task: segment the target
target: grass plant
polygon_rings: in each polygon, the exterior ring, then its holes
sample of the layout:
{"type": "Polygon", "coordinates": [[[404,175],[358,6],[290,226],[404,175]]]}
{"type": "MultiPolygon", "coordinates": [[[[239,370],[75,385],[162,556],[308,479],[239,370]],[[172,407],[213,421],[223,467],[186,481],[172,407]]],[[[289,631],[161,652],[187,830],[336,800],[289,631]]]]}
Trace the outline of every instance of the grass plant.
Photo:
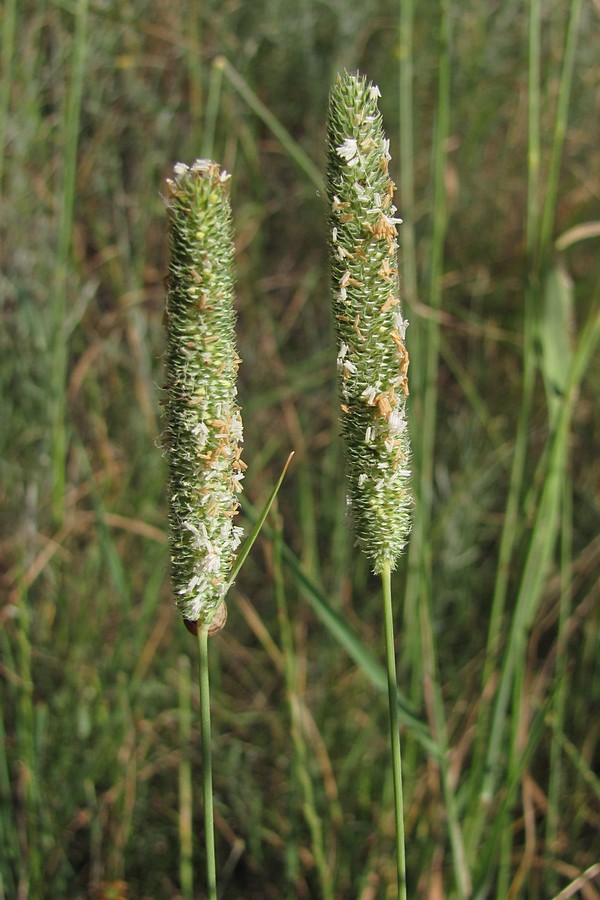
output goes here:
{"type": "Polygon", "coordinates": [[[337,79],[331,90],[327,134],[327,194],[330,228],[329,244],[333,310],[337,336],[337,360],[342,430],[345,441],[349,499],[358,544],[370,559],[375,574],[381,574],[395,818],[398,897],[407,897],[401,750],[398,713],[391,575],[410,532],[410,447],[406,417],[409,354],[404,343],[408,324],[401,312],[398,280],[396,210],[393,200],[395,186],[388,174],[390,156],[377,103],[380,89],[359,76],[345,75],[337,79]]]}
{"type": "Polygon", "coordinates": [[[414,898],[593,898],[598,892],[600,790],[596,774],[600,729],[593,712],[600,704],[598,587],[600,497],[598,487],[599,304],[597,186],[600,134],[596,108],[595,6],[580,0],[493,4],[340,2],[260,5],[245,2],[117,5],[77,0],[5,2],[0,13],[1,80],[0,479],[0,897],[205,896],[198,655],[173,608],[167,534],[166,464],[157,446],[164,364],[165,182],[176,161],[211,156],[230,173],[236,249],[240,401],[244,411],[245,456],[253,465],[239,520],[249,534],[291,448],[295,465],[276,495],[283,531],[265,523],[228,596],[229,626],[210,639],[215,865],[223,898],[319,897],[329,874],[335,898],[395,897],[397,885],[386,669],[381,663],[381,582],[352,550],[352,537],[339,514],[346,488],[338,423],[328,290],[323,180],[327,93],[337,71],[362,71],[379,87],[398,192],[401,290],[409,329],[414,529],[394,579],[407,587],[402,624],[396,623],[407,877],[414,898]],[[292,747],[292,697],[305,746],[292,747]]]}
{"type": "MultiPolygon", "coordinates": [[[[218,898],[214,825],[208,639],[210,630],[218,630],[226,622],[225,597],[236,550],[241,542],[241,528],[232,523],[240,505],[237,498],[245,466],[241,460],[242,422],[236,400],[239,359],[235,347],[233,298],[233,255],[231,214],[225,184],[229,176],[209,160],[200,159],[190,167],[177,162],[174,179],[169,181],[168,211],[169,215],[170,255],[165,318],[168,345],[165,392],[166,423],[165,446],[169,464],[170,537],[172,572],[176,599],[187,627],[198,635],[200,716],[202,743],[202,769],[206,879],[209,900],[218,898]]],[[[191,897],[191,832],[182,830],[181,888],[191,897]]],[[[180,790],[190,778],[180,775],[180,790]]]]}

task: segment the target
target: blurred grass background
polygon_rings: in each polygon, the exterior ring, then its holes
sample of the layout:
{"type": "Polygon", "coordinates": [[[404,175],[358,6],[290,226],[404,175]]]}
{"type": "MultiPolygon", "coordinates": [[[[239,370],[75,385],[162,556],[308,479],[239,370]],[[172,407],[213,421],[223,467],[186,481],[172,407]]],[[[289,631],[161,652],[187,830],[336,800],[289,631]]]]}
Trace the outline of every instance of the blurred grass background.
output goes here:
{"type": "Polygon", "coordinates": [[[344,517],[343,463],[338,436],[322,193],[317,187],[324,160],[324,126],[329,86],[339,69],[359,69],[379,85],[397,184],[409,350],[416,503],[413,543],[395,579],[404,736],[409,882],[418,897],[600,897],[599,666],[600,483],[598,398],[600,125],[598,119],[597,2],[481,2],[354,0],[116,2],[5,0],[1,13],[0,168],[1,599],[0,614],[0,898],[178,897],[188,798],[178,785],[192,766],[195,897],[203,892],[197,700],[186,659],[196,668],[195,644],[173,610],[166,544],[165,464],[160,448],[164,278],[167,260],[162,186],[174,163],[211,155],[231,172],[237,246],[240,384],[245,430],[247,525],[293,448],[297,456],[279,497],[283,544],[272,531],[256,545],[229,598],[229,622],[212,644],[215,803],[220,884],[224,898],[319,897],[313,829],[302,816],[302,779],[309,777],[337,898],[385,898],[394,879],[394,840],[384,685],[376,662],[383,652],[379,587],[355,553],[344,517]],[[298,753],[298,728],[308,752],[298,753]]]}

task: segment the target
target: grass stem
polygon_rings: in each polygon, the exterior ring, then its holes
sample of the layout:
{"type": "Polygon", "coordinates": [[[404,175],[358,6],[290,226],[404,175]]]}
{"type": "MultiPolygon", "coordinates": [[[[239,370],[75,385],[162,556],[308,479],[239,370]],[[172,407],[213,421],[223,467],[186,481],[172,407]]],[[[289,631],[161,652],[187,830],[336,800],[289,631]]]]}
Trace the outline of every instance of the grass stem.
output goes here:
{"type": "Polygon", "coordinates": [[[384,565],[381,573],[384,608],[386,663],[388,690],[389,715],[394,792],[394,808],[396,832],[396,851],[398,890],[398,900],[407,900],[405,845],[403,789],[402,780],[401,749],[397,697],[397,686],[391,582],[391,568],[389,562],[384,565]]]}
{"type": "Polygon", "coordinates": [[[208,640],[209,628],[206,624],[198,627],[199,667],[200,716],[203,772],[202,776],[205,835],[207,895],[208,900],[217,900],[216,860],[215,847],[213,802],[210,704],[210,693],[208,659],[208,640]]]}
{"type": "Polygon", "coordinates": [[[193,900],[193,839],[192,816],[192,782],[190,753],[191,741],[190,668],[189,657],[182,655],[179,662],[179,724],[181,743],[181,757],[179,765],[179,838],[180,850],[179,861],[180,887],[183,900],[193,900]]]}

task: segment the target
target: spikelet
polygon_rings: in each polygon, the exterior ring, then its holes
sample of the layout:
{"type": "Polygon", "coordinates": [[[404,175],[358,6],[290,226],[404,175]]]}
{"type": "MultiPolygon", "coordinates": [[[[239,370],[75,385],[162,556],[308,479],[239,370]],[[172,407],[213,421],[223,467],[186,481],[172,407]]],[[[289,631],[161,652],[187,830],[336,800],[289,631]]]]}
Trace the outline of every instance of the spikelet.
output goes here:
{"type": "Polygon", "coordinates": [[[388,175],[389,149],[377,103],[380,90],[363,78],[346,74],[338,79],[331,89],[327,133],[327,186],[330,230],[329,248],[332,297],[338,345],[337,361],[342,431],[345,444],[350,504],[358,543],[371,560],[375,574],[388,562],[392,569],[406,544],[410,528],[410,449],[406,415],[409,358],[405,343],[407,323],[401,311],[397,257],[397,226],[400,222],[393,204],[394,183],[388,175]]]}
{"type": "Polygon", "coordinates": [[[173,179],[168,181],[167,200],[170,252],[165,318],[167,341],[164,444],[169,465],[170,546],[173,582],[178,606],[186,621],[209,625],[218,611],[223,616],[223,599],[229,585],[228,578],[243,531],[234,524],[245,466],[241,459],[242,421],[236,401],[236,377],[240,360],[236,352],[235,331],[232,223],[227,187],[228,175],[213,162],[198,159],[190,168],[180,163],[175,166],[173,179]]]}

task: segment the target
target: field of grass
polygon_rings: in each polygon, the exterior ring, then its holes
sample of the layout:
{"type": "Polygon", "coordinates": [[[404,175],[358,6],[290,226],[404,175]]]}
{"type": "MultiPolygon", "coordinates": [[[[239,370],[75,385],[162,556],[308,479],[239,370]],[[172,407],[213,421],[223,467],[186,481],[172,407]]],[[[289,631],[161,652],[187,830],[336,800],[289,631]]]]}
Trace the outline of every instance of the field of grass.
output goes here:
{"type": "Polygon", "coordinates": [[[228,596],[228,625],[211,643],[214,796],[219,886],[223,898],[318,898],[328,877],[338,899],[395,897],[394,823],[380,591],[345,522],[344,466],[337,416],[333,327],[329,305],[323,177],[328,90],[338,71],[358,69],[380,86],[400,215],[400,268],[410,356],[410,411],[415,497],[412,540],[394,579],[410,898],[600,898],[600,368],[598,6],[596,0],[465,1],[211,0],[5,0],[0,15],[0,305],[0,900],[56,898],[187,898],[205,896],[196,645],[174,609],[166,541],[166,464],[160,447],[164,341],[162,321],[167,254],[164,184],[175,162],[214,157],[231,173],[236,236],[239,381],[247,468],[241,524],[248,530],[291,450],[296,453],[271,518],[228,596]]]}

